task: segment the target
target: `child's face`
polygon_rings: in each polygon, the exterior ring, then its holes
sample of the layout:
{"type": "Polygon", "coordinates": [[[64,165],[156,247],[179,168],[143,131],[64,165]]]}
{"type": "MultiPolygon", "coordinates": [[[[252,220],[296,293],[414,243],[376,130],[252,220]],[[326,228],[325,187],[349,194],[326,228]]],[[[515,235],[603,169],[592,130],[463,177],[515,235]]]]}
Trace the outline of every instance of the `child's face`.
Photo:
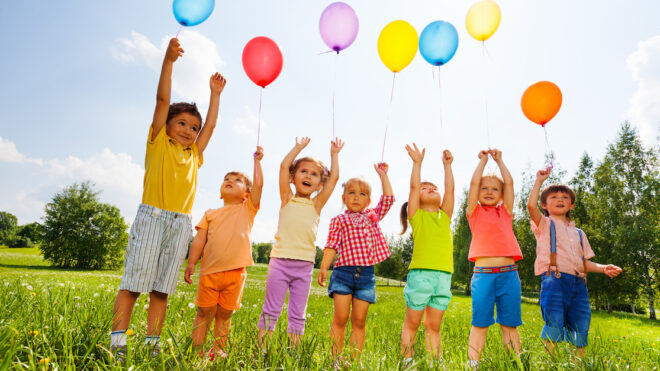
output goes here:
{"type": "Polygon", "coordinates": [[[171,138],[175,140],[180,144],[185,147],[191,146],[195,141],[201,127],[201,123],[198,118],[191,114],[186,112],[182,112],[169,120],[166,125],[166,134],[171,138]]]}
{"type": "Polygon", "coordinates": [[[560,192],[556,192],[548,195],[545,203],[542,203],[542,207],[547,210],[550,215],[560,216],[565,215],[574,208],[574,204],[571,202],[571,198],[568,193],[560,192]]]}
{"type": "Polygon", "coordinates": [[[247,191],[247,185],[244,178],[239,175],[226,175],[221,186],[220,192],[221,196],[225,201],[238,200],[243,200],[247,198],[249,194],[247,191]]]}
{"type": "Polygon", "coordinates": [[[502,199],[502,186],[501,182],[494,178],[482,178],[479,190],[478,197],[480,204],[486,206],[496,206],[502,199]]]}
{"type": "Polygon", "coordinates": [[[425,205],[433,205],[433,206],[437,205],[438,207],[441,203],[441,196],[436,186],[431,184],[422,184],[420,190],[420,204],[425,205]]]}
{"type": "Polygon", "coordinates": [[[294,174],[292,181],[296,190],[296,196],[309,197],[313,192],[317,191],[321,188],[322,170],[314,162],[304,161],[299,165],[294,174]]]}
{"type": "Polygon", "coordinates": [[[355,212],[363,212],[370,203],[370,196],[362,186],[361,188],[360,183],[354,182],[347,185],[344,192],[342,196],[342,201],[350,211],[355,212]]]}

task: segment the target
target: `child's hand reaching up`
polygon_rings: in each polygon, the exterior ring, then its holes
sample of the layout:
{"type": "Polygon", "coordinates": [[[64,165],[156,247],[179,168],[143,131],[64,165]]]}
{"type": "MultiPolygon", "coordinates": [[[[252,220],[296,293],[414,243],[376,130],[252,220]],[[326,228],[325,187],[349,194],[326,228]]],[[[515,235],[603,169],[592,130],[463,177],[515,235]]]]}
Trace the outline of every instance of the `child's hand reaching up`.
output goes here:
{"type": "Polygon", "coordinates": [[[603,273],[608,276],[608,277],[613,278],[619,275],[622,271],[622,269],[615,265],[609,264],[603,267],[603,273]]]}
{"type": "Polygon", "coordinates": [[[501,151],[497,149],[491,149],[490,148],[489,153],[492,157],[494,161],[498,162],[502,161],[502,151],[501,151]]]}
{"type": "Polygon", "coordinates": [[[449,150],[444,150],[443,152],[443,156],[442,160],[444,165],[450,165],[453,161],[453,156],[449,150]]]}
{"type": "Polygon", "coordinates": [[[166,51],[165,59],[171,62],[175,62],[177,59],[183,55],[184,51],[181,47],[179,42],[177,38],[172,38],[169,43],[168,47],[166,51]]]}
{"type": "Polygon", "coordinates": [[[339,153],[343,147],[345,143],[340,139],[336,137],[334,141],[331,141],[331,155],[334,155],[339,153]]]}
{"type": "Polygon", "coordinates": [[[210,88],[212,93],[215,94],[221,94],[226,84],[226,80],[221,74],[216,72],[211,76],[210,81],[210,88]]]}
{"type": "Polygon", "coordinates": [[[536,180],[541,182],[542,183],[546,180],[547,180],[551,172],[550,169],[542,169],[538,171],[536,175],[536,180]]]}
{"type": "Polygon", "coordinates": [[[488,156],[490,153],[489,151],[485,150],[481,150],[478,155],[478,159],[479,158],[481,162],[487,162],[488,160],[488,156]]]}
{"type": "Polygon", "coordinates": [[[257,150],[255,151],[253,155],[254,157],[257,161],[261,161],[264,155],[264,151],[262,147],[261,146],[257,146],[257,150]]]}
{"type": "Polygon", "coordinates": [[[309,143],[310,142],[310,138],[308,137],[303,137],[299,139],[296,136],[296,143],[295,147],[301,150],[306,147],[309,143]]]}
{"type": "Polygon", "coordinates": [[[424,147],[420,153],[420,151],[417,146],[416,143],[413,143],[413,147],[410,147],[410,145],[406,145],[406,150],[411,158],[415,164],[420,163],[423,161],[425,154],[425,149],[424,147]]]}
{"type": "Polygon", "coordinates": [[[388,164],[383,162],[382,163],[374,164],[374,167],[379,176],[387,176],[387,172],[389,168],[388,164]]]}

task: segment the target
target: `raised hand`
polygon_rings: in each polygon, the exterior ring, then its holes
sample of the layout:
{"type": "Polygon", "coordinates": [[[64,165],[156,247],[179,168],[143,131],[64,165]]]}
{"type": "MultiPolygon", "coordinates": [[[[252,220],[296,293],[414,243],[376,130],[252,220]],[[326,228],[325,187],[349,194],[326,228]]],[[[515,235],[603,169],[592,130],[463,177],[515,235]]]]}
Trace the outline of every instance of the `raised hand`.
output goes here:
{"type": "Polygon", "coordinates": [[[210,88],[212,93],[217,94],[221,94],[226,84],[226,80],[221,74],[216,72],[211,76],[210,81],[210,88]]]}
{"type": "Polygon", "coordinates": [[[262,147],[261,146],[257,146],[256,148],[256,152],[254,152],[253,156],[257,161],[261,161],[264,155],[264,152],[262,147]]]}
{"type": "Polygon", "coordinates": [[[382,163],[374,164],[374,167],[377,173],[381,176],[386,176],[389,168],[389,166],[387,163],[383,162],[382,163]]]}
{"type": "Polygon", "coordinates": [[[453,157],[452,153],[448,150],[444,150],[443,153],[443,159],[442,157],[443,164],[448,165],[450,165],[453,161],[453,157]]]}
{"type": "Polygon", "coordinates": [[[485,150],[481,150],[478,155],[478,157],[481,161],[486,162],[488,161],[488,155],[490,154],[489,151],[485,150]]]}
{"type": "Polygon", "coordinates": [[[296,136],[296,142],[295,147],[296,147],[302,150],[304,148],[309,144],[310,140],[310,138],[308,137],[303,137],[299,139],[296,136]]]}
{"type": "Polygon", "coordinates": [[[168,47],[166,51],[165,59],[169,61],[174,62],[180,57],[183,55],[184,51],[181,47],[178,39],[176,38],[172,38],[169,43],[168,47]]]}
{"type": "Polygon", "coordinates": [[[500,162],[502,159],[502,151],[501,151],[497,149],[490,149],[489,152],[492,157],[496,162],[500,162]]]}
{"type": "Polygon", "coordinates": [[[551,170],[549,169],[542,169],[538,171],[537,170],[536,179],[542,182],[544,182],[550,176],[551,170]]]}
{"type": "Polygon", "coordinates": [[[421,152],[415,143],[413,143],[413,147],[410,147],[410,145],[406,145],[406,150],[413,161],[415,163],[420,163],[422,162],[425,155],[425,148],[423,148],[421,152]]]}
{"type": "Polygon", "coordinates": [[[340,139],[336,137],[334,141],[331,141],[331,155],[338,154],[341,150],[343,147],[345,143],[340,139]]]}

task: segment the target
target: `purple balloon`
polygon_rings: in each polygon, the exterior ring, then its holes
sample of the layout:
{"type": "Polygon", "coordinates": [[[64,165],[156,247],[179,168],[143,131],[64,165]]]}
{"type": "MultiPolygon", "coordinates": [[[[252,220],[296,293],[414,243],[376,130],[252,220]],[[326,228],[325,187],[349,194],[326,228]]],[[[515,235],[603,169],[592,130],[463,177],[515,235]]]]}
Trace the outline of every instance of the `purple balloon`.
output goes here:
{"type": "Polygon", "coordinates": [[[356,37],[359,28],[359,24],[357,16],[354,10],[348,4],[341,2],[335,2],[326,7],[320,18],[319,27],[321,36],[326,45],[338,53],[352,44],[356,37]]]}

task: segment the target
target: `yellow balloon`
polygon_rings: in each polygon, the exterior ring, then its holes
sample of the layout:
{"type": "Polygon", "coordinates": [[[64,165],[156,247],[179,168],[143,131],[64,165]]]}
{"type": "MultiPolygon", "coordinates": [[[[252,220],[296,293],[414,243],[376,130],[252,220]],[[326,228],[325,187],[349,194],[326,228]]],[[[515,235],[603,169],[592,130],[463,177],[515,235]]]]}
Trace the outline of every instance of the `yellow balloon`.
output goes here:
{"type": "Polygon", "coordinates": [[[399,72],[409,64],[414,58],[417,52],[418,46],[418,36],[416,30],[407,22],[402,20],[398,20],[390,23],[384,27],[379,36],[378,41],[378,52],[381,59],[385,66],[393,72],[399,72]]]}
{"type": "Polygon", "coordinates": [[[501,18],[501,12],[499,7],[493,0],[481,0],[474,4],[469,10],[466,17],[466,27],[471,36],[480,41],[484,41],[492,36],[499,26],[501,18]]]}

